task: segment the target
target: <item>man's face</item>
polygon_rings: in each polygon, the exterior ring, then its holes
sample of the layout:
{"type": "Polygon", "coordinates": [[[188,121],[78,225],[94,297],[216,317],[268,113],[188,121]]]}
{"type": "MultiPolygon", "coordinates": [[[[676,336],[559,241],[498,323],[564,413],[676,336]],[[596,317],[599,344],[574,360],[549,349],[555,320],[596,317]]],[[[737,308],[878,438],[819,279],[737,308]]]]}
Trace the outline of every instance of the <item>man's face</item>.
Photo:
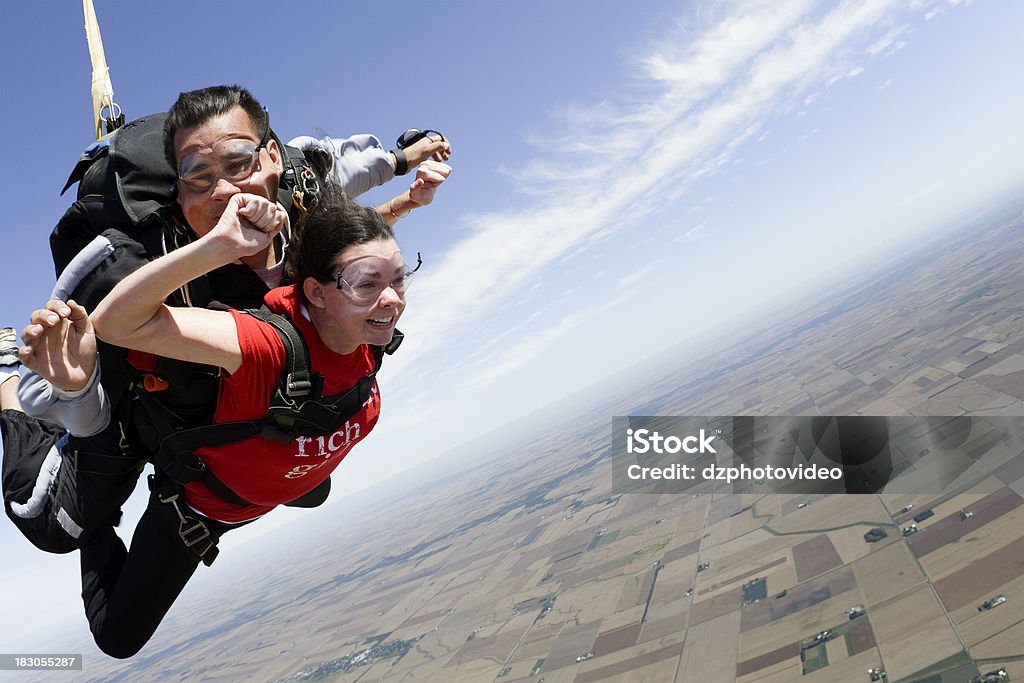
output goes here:
{"type": "Polygon", "coordinates": [[[271,138],[259,152],[252,167],[252,173],[232,181],[223,176],[221,172],[229,172],[240,161],[225,156],[225,150],[230,151],[240,146],[245,147],[245,141],[258,144],[264,131],[256,131],[250,118],[242,108],[236,106],[224,114],[217,116],[198,126],[177,131],[174,138],[174,151],[179,167],[175,171],[190,173],[197,168],[202,169],[204,184],[212,183],[205,191],[199,191],[190,183],[178,180],[178,201],[188,225],[200,236],[207,234],[216,224],[232,195],[243,192],[259,195],[272,200],[276,200],[283,167],[278,146],[271,138]]]}

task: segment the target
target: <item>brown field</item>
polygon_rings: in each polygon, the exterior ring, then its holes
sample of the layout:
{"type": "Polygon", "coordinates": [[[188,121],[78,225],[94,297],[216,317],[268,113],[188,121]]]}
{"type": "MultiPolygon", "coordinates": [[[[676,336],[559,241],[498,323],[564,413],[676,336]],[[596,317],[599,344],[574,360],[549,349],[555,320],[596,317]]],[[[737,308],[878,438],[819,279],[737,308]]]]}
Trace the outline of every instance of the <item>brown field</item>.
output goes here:
{"type": "Polygon", "coordinates": [[[736,677],[746,676],[766,668],[771,667],[785,661],[794,659],[799,662],[800,650],[800,641],[795,641],[771,651],[750,659],[745,660],[737,663],[736,668],[736,677]]]}
{"type": "Polygon", "coordinates": [[[782,592],[784,590],[788,591],[797,585],[796,576],[794,569],[791,563],[779,566],[767,574],[766,579],[769,597],[782,592]]]}
{"type": "Polygon", "coordinates": [[[856,626],[848,635],[849,642],[854,654],[857,654],[875,648],[877,644],[872,627],[867,619],[861,618],[856,626]]]}
{"type": "Polygon", "coordinates": [[[853,567],[860,587],[865,597],[865,608],[880,604],[918,584],[926,580],[917,563],[904,543],[895,543],[853,563],[853,567]]]}
{"type": "Polygon", "coordinates": [[[678,683],[697,681],[704,683],[731,683],[735,680],[739,631],[739,612],[735,611],[690,628],[686,636],[686,642],[676,679],[678,683]]]}
{"type": "Polygon", "coordinates": [[[447,613],[447,608],[444,608],[417,615],[403,622],[402,627],[404,628],[408,628],[422,624],[434,622],[447,613]]]}
{"type": "Polygon", "coordinates": [[[677,632],[682,639],[687,623],[687,616],[685,613],[660,619],[656,621],[649,621],[642,625],[641,631],[637,643],[642,644],[677,632]]]}
{"type": "MultiPolygon", "coordinates": [[[[473,660],[465,663],[453,669],[449,668],[445,671],[440,671],[434,674],[430,680],[439,682],[456,680],[462,683],[488,683],[493,680],[500,669],[500,665],[490,660],[473,660]]],[[[379,662],[375,666],[380,668],[382,674],[387,664],[386,662],[379,662]]]]}
{"type": "Polygon", "coordinates": [[[740,639],[739,659],[744,661],[787,646],[791,643],[807,640],[820,630],[834,627],[844,619],[843,611],[855,602],[848,594],[844,593],[818,603],[806,609],[798,611],[764,625],[742,632],[740,639]]]}
{"type": "Polygon", "coordinates": [[[931,588],[923,585],[894,600],[869,611],[868,616],[875,633],[881,655],[891,680],[897,680],[923,668],[928,665],[959,652],[962,648],[931,588]]]}
{"type": "Polygon", "coordinates": [[[682,617],[686,617],[690,608],[690,598],[680,593],[678,598],[670,601],[652,604],[647,614],[647,624],[669,618],[682,617]]]}
{"type": "Polygon", "coordinates": [[[752,510],[746,510],[712,525],[709,524],[709,530],[711,530],[715,537],[723,538],[737,538],[747,533],[758,529],[764,525],[765,520],[756,518],[753,515],[752,510]]]}
{"type": "Polygon", "coordinates": [[[601,632],[611,631],[624,626],[639,622],[643,616],[644,610],[644,606],[640,605],[633,608],[616,612],[605,617],[602,621],[602,627],[601,632]]]}
{"type": "Polygon", "coordinates": [[[669,566],[665,566],[659,571],[651,603],[651,610],[660,604],[669,602],[682,598],[688,588],[693,587],[695,567],[691,567],[689,571],[674,571],[669,566]]]}
{"type": "MultiPolygon", "coordinates": [[[[568,666],[558,670],[547,670],[546,665],[541,675],[546,683],[574,683],[580,666],[574,662],[571,666],[568,666]]],[[[509,680],[506,678],[499,679],[504,683],[538,683],[540,676],[527,676],[509,680]]],[[[429,683],[452,683],[451,679],[444,680],[440,679],[430,679],[429,683]]],[[[526,672],[528,675],[530,669],[528,668],[526,672]]],[[[532,661],[529,666],[532,667],[532,661]]]]}
{"type": "Polygon", "coordinates": [[[971,655],[976,658],[981,659],[1007,657],[1019,658],[1024,655],[1024,621],[1018,620],[1015,624],[970,648],[971,655]]]}
{"type": "Polygon", "coordinates": [[[850,656],[847,649],[845,638],[834,638],[826,643],[825,646],[830,666],[834,665],[839,662],[846,659],[850,656]]]}
{"type": "Polygon", "coordinates": [[[959,508],[943,518],[928,520],[931,524],[907,540],[916,556],[921,558],[963,537],[975,534],[985,525],[1001,517],[1024,503],[1024,499],[1015,492],[1007,488],[1003,488],[998,491],[972,503],[969,508],[975,515],[967,520],[960,520],[958,513],[959,508]]]}
{"type": "Polygon", "coordinates": [[[993,473],[999,480],[1008,485],[1018,482],[1024,478],[1024,458],[1017,458],[995,470],[993,473]]]}
{"type": "Polygon", "coordinates": [[[690,625],[693,626],[714,619],[718,618],[727,613],[736,611],[738,616],[738,611],[741,605],[741,599],[738,591],[722,593],[713,597],[693,603],[691,607],[690,625]]]}
{"type": "Polygon", "coordinates": [[[563,588],[569,588],[593,583],[595,579],[610,578],[629,572],[629,566],[630,562],[628,557],[616,557],[600,563],[577,567],[575,570],[560,577],[562,581],[563,588]]]}
{"type": "MultiPolygon", "coordinates": [[[[872,650],[838,661],[811,673],[797,678],[789,679],[791,683],[796,680],[802,683],[859,683],[867,681],[866,670],[872,666],[876,666],[880,664],[878,653],[872,650]]],[[[886,662],[887,671],[889,670],[888,662],[886,662]]],[[[894,680],[892,675],[890,673],[890,680],[894,680]]]]}
{"type": "MultiPolygon", "coordinates": [[[[602,683],[672,683],[679,662],[673,658],[667,658],[654,663],[627,672],[602,679],[602,683]]],[[[581,680],[577,677],[576,681],[581,680]]]]}
{"type": "Polygon", "coordinates": [[[682,643],[677,643],[664,647],[617,662],[589,668],[597,664],[597,659],[586,662],[588,669],[581,672],[574,679],[574,683],[591,683],[597,681],[612,680],[635,681],[669,681],[676,668],[675,660],[679,655],[682,649],[682,643]],[[643,676],[634,678],[634,674],[647,668],[651,667],[643,676]],[[625,678],[612,679],[621,676],[625,678]]]}
{"type": "MultiPolygon", "coordinates": [[[[768,600],[763,600],[757,603],[744,607],[741,612],[741,633],[769,624],[772,619],[770,603],[771,597],[768,600]]],[[[771,589],[769,593],[771,596],[771,589]]]]}
{"type": "Polygon", "coordinates": [[[788,592],[786,597],[770,601],[773,619],[778,619],[797,612],[849,591],[856,587],[856,579],[853,571],[849,566],[845,566],[824,575],[798,585],[788,592]]]}
{"type": "Polygon", "coordinates": [[[593,650],[596,658],[632,646],[637,643],[641,627],[640,621],[635,623],[600,633],[594,643],[593,650]]]}
{"type": "MultiPolygon", "coordinates": [[[[504,678],[494,680],[507,681],[531,681],[536,682],[537,678],[530,678],[529,673],[537,659],[525,659],[508,662],[500,668],[508,667],[510,670],[504,678]]],[[[414,674],[410,674],[406,672],[399,677],[395,677],[387,679],[381,683],[391,683],[392,680],[398,683],[403,679],[408,680],[413,678],[414,674]]],[[[418,680],[418,676],[413,680],[418,680]]]]}
{"type": "Polygon", "coordinates": [[[726,578],[716,583],[701,589],[698,594],[703,595],[714,592],[727,587],[732,587],[738,590],[743,582],[752,577],[764,576],[770,569],[786,563],[787,557],[779,557],[767,563],[741,573],[737,575],[726,578]]]}
{"type": "Polygon", "coordinates": [[[545,664],[545,669],[553,670],[576,663],[576,658],[592,649],[594,641],[601,626],[601,621],[593,621],[576,626],[568,626],[562,631],[547,657],[545,664]]]}
{"type": "Polygon", "coordinates": [[[563,626],[561,624],[541,625],[542,623],[533,626],[527,634],[515,652],[515,659],[530,659],[531,662],[542,657],[550,650],[563,626]]]}
{"type": "Polygon", "coordinates": [[[827,535],[820,534],[793,546],[792,550],[797,581],[802,582],[839,566],[843,563],[827,535]]]}
{"type": "Polygon", "coordinates": [[[792,661],[782,662],[770,667],[766,667],[741,678],[737,678],[737,683],[791,683],[801,678],[801,664],[798,658],[792,661]]]}
{"type": "Polygon", "coordinates": [[[701,543],[701,539],[696,539],[675,547],[665,553],[661,560],[666,564],[678,559],[694,555],[699,551],[701,543]]]}
{"type": "Polygon", "coordinates": [[[619,600],[614,611],[619,611],[640,605],[645,604],[650,593],[651,588],[654,582],[654,570],[649,568],[645,571],[626,576],[622,578],[619,600]]]}
{"type": "Polygon", "coordinates": [[[751,505],[752,501],[748,500],[749,496],[739,495],[716,495],[708,511],[707,526],[711,527],[736,515],[744,508],[751,505]]]}
{"type": "MultiPolygon", "coordinates": [[[[1000,586],[981,600],[967,604],[950,614],[962,637],[969,647],[975,645],[1013,626],[1021,620],[1019,602],[1024,592],[1024,573],[1009,582],[1000,586]],[[978,612],[977,607],[983,600],[994,596],[996,594],[1002,594],[1008,598],[1007,602],[989,611],[978,612]]],[[[1024,647],[1016,648],[1024,655],[1024,647]]]]}
{"type": "Polygon", "coordinates": [[[1024,555],[1024,537],[1020,537],[1010,543],[987,555],[974,560],[962,569],[939,580],[934,582],[935,589],[949,610],[954,611],[973,603],[979,603],[1000,587],[1021,575],[1024,555]]]}
{"type": "Polygon", "coordinates": [[[712,572],[725,571],[738,571],[755,566],[765,557],[773,557],[784,552],[793,544],[795,540],[775,536],[762,530],[757,530],[734,539],[713,535],[705,540],[700,559],[712,562],[712,572]]]}
{"type": "Polygon", "coordinates": [[[840,558],[843,564],[851,563],[874,552],[878,549],[877,544],[869,544],[864,541],[863,535],[870,527],[861,525],[852,528],[840,529],[829,532],[828,536],[840,558]]]}
{"type": "Polygon", "coordinates": [[[559,592],[554,609],[555,612],[578,619],[580,621],[590,621],[613,613],[618,600],[620,585],[620,580],[616,578],[599,581],[591,581],[559,592]]]}

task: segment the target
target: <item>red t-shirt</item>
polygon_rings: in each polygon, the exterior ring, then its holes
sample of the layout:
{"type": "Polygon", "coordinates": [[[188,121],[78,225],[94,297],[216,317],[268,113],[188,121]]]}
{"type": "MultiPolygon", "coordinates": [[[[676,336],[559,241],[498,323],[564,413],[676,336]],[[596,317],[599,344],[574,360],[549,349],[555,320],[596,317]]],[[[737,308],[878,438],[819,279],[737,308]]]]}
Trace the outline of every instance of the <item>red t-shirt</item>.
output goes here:
{"type": "MultiPolygon", "coordinates": [[[[253,519],[310,491],[325,480],[354,446],[370,432],[379,417],[380,401],[377,385],[374,381],[370,397],[359,412],[331,435],[320,437],[298,437],[286,444],[256,437],[232,444],[197,449],[196,453],[221,482],[254,505],[242,506],[223,501],[200,482],[186,484],[185,501],[194,509],[211,518],[226,522],[239,522],[253,519]]],[[[272,326],[249,315],[233,311],[243,360],[240,368],[232,375],[222,374],[214,423],[259,419],[266,416],[272,396],[277,389],[286,358],[283,342],[272,326]]],[[[324,375],[323,396],[342,394],[374,369],[372,350],[364,344],[347,356],[333,352],[321,341],[312,324],[302,311],[302,305],[294,287],[281,287],[268,292],[264,301],[275,312],[288,315],[308,345],[312,371],[324,375]]]]}

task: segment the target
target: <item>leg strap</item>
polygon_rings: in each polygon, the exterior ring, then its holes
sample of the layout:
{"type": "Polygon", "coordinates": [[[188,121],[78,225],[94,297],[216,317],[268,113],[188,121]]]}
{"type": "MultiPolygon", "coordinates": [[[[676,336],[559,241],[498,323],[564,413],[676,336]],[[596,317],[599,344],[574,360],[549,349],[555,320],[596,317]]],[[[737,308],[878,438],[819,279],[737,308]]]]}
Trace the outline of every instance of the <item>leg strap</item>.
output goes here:
{"type": "Polygon", "coordinates": [[[160,502],[172,506],[179,520],[178,535],[185,547],[193,553],[207,566],[211,566],[219,552],[216,544],[217,538],[201,518],[192,514],[190,510],[183,503],[181,496],[182,490],[172,482],[170,486],[164,485],[155,485],[152,476],[150,476],[150,486],[160,502]]]}

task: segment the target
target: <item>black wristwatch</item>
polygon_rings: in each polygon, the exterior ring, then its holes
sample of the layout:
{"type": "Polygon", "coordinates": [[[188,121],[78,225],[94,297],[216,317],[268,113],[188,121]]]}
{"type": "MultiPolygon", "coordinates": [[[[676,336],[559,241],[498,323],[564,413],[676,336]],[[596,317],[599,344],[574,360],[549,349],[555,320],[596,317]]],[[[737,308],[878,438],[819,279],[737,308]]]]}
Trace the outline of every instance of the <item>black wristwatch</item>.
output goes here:
{"type": "Polygon", "coordinates": [[[397,176],[405,175],[408,171],[408,162],[405,153],[400,149],[393,149],[390,153],[394,155],[395,163],[394,174],[397,176]]]}

